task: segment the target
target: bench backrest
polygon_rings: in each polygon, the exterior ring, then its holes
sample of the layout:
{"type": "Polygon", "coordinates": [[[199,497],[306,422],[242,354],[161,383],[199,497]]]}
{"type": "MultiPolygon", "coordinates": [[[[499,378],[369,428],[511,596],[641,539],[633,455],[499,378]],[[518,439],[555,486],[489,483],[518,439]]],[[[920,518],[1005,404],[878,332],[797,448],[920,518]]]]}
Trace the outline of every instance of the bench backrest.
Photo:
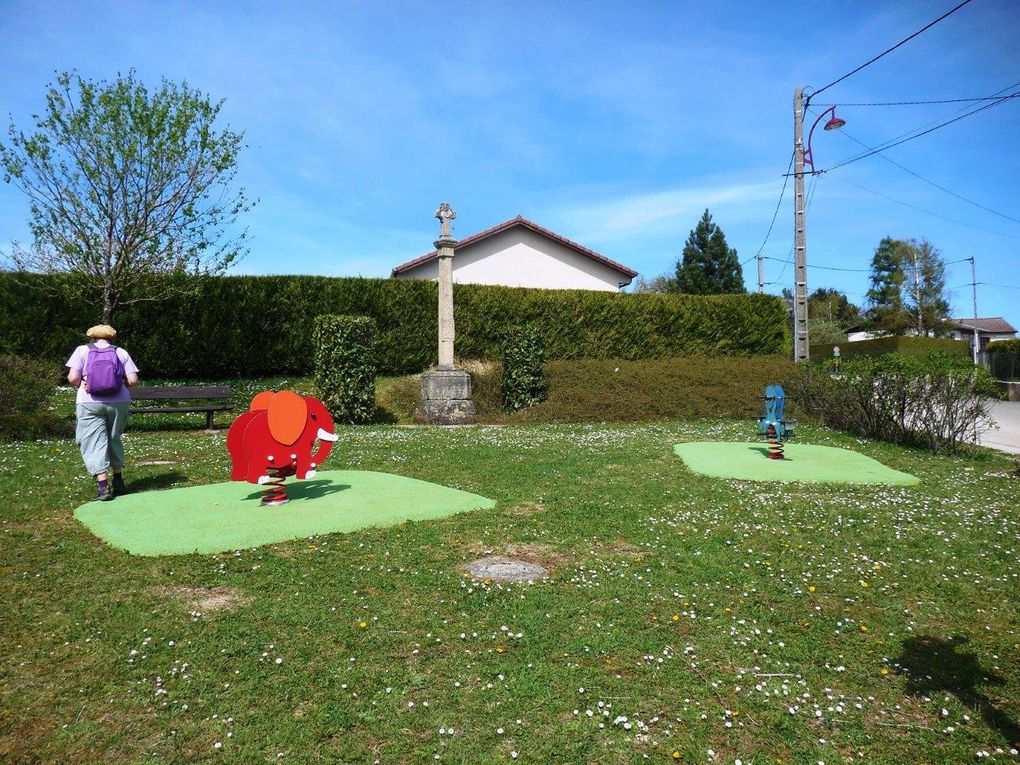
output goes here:
{"type": "Polygon", "coordinates": [[[137,386],[131,389],[131,396],[133,400],[179,400],[202,399],[227,399],[231,397],[231,390],[229,386],[137,386]]]}

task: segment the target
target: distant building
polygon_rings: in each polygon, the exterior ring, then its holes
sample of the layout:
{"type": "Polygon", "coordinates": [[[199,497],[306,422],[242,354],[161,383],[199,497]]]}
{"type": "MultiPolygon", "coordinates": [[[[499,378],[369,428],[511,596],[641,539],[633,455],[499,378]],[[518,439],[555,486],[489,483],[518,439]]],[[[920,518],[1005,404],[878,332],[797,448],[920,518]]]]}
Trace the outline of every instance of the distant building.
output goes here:
{"type": "MultiPolygon", "coordinates": [[[[521,217],[517,217],[457,242],[453,262],[453,279],[455,283],[560,289],[578,289],[616,291],[630,284],[637,272],[604,256],[521,217]]],[[[436,280],[438,276],[437,252],[432,252],[397,266],[391,272],[392,278],[428,279],[436,280]]]]}
{"type": "Polygon", "coordinates": [[[979,343],[979,350],[985,350],[989,343],[1016,338],[1017,330],[1001,317],[991,318],[963,318],[951,320],[951,338],[970,341],[972,354],[974,336],[977,329],[979,343]]]}

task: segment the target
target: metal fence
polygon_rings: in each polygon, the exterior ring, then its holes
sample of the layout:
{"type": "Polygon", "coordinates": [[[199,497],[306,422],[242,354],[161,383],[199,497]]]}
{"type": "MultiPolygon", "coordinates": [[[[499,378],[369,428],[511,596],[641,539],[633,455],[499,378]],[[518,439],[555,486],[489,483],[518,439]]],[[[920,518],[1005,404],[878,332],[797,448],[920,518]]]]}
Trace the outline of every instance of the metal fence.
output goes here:
{"type": "Polygon", "coordinates": [[[992,375],[995,379],[1003,381],[1020,381],[1020,354],[1012,352],[1000,352],[990,353],[984,350],[980,355],[980,362],[992,375]]]}

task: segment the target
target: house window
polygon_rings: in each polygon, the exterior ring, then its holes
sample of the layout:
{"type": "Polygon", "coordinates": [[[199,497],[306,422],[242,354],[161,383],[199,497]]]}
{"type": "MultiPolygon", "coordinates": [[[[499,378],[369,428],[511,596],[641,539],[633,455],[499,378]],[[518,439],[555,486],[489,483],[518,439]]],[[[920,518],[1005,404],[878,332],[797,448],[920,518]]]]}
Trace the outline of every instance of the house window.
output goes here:
{"type": "Polygon", "coordinates": [[[982,351],[987,350],[988,345],[990,340],[989,336],[980,336],[980,348],[982,351]]]}

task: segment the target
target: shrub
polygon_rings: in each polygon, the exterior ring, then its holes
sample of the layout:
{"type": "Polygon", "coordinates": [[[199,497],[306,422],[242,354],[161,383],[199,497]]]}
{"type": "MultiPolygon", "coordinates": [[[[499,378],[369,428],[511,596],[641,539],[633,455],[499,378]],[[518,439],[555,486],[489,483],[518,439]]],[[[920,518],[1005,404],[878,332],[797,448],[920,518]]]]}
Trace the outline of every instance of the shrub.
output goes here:
{"type": "Polygon", "coordinates": [[[501,345],[502,372],[501,377],[501,402],[503,411],[514,411],[537,404],[546,399],[548,391],[544,373],[544,340],[540,331],[533,324],[522,327],[512,328],[505,333],[501,345]]]}
{"type": "Polygon", "coordinates": [[[793,394],[805,411],[820,418],[830,426],[893,443],[919,445],[937,452],[954,453],[988,422],[989,399],[996,391],[994,380],[985,370],[958,356],[933,352],[926,358],[889,354],[876,358],[863,356],[843,362],[837,375],[835,362],[805,366],[793,389],[793,394]]]}
{"type": "Polygon", "coordinates": [[[52,434],[59,429],[57,417],[49,410],[49,402],[58,373],[53,365],[36,360],[8,355],[0,357],[0,434],[5,438],[25,438],[52,434]]]}
{"type": "Polygon", "coordinates": [[[371,421],[375,411],[375,350],[376,324],[371,318],[360,316],[344,316],[322,315],[315,318],[313,334],[315,388],[323,403],[337,422],[348,423],[365,423],[371,421]]]}

